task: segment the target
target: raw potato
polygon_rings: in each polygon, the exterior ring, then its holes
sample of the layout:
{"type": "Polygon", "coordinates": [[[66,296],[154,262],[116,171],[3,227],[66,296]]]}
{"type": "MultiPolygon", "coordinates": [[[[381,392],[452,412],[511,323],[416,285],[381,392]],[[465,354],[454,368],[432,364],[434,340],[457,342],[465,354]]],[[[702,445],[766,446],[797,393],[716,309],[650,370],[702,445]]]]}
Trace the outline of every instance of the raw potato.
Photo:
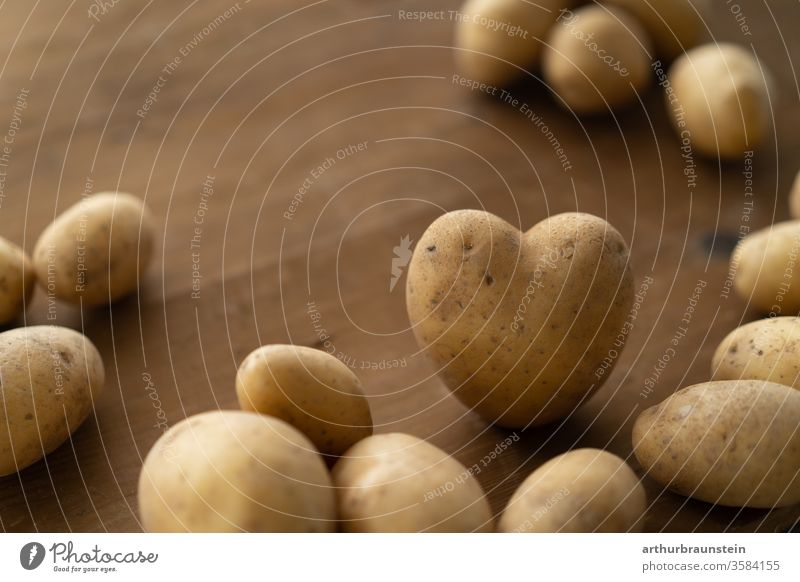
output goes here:
{"type": "Polygon", "coordinates": [[[543,56],[543,76],[553,92],[563,101],[563,105],[580,114],[598,113],[630,104],[636,100],[637,94],[646,89],[651,80],[650,63],[651,42],[645,30],[638,21],[622,9],[592,5],[575,10],[562,13],[551,30],[543,56]]]}
{"type": "Polygon", "coordinates": [[[646,494],[638,478],[631,468],[619,457],[599,449],[579,449],[561,455],[544,464],[527,478],[514,493],[500,520],[499,531],[509,533],[541,532],[546,533],[566,532],[579,533],[602,532],[640,532],[642,527],[642,517],[646,509],[646,494]]]}
{"type": "Polygon", "coordinates": [[[127,193],[102,192],[85,198],[65,211],[41,234],[33,253],[33,261],[40,284],[54,293],[58,298],[72,303],[90,306],[101,306],[117,300],[134,291],[151,258],[155,235],[155,229],[150,213],[139,198],[127,193]]]}
{"type": "Polygon", "coordinates": [[[800,320],[796,317],[776,317],[749,323],[734,330],[720,343],[713,357],[712,372],[714,380],[732,380],[745,379],[766,380],[800,389],[800,320]]]}
{"type": "Polygon", "coordinates": [[[618,6],[630,12],[643,24],[654,43],[657,55],[666,60],[671,60],[698,44],[705,35],[703,17],[709,12],[706,0],[605,0],[605,3],[618,6]]]}
{"type": "Polygon", "coordinates": [[[735,380],[704,383],[682,389],[657,406],[645,410],[634,423],[633,436],[635,455],[650,477],[680,494],[711,503],[737,507],[768,508],[786,506],[800,502],[800,431],[797,426],[800,415],[800,392],[784,385],[758,380],[735,380]]]}
{"type": "Polygon", "coordinates": [[[152,532],[334,532],[336,518],[335,497],[328,470],[311,442],[295,429],[280,419],[244,411],[212,411],[190,417],[173,426],[155,444],[146,457],[139,480],[138,494],[140,513],[145,531],[152,532]]]}
{"type": "Polygon", "coordinates": [[[102,391],[105,377],[101,356],[90,340],[74,330],[56,326],[30,326],[0,333],[0,409],[0,476],[9,475],[26,468],[57,448],[70,437],[92,411],[96,400],[102,391]]]}
{"type": "Polygon", "coordinates": [[[418,241],[409,266],[407,284],[407,309],[417,340],[433,360],[446,384],[461,401],[489,421],[513,428],[545,424],[564,417],[589,398],[607,378],[628,335],[622,331],[632,303],[633,292],[628,249],[621,235],[603,219],[583,213],[566,213],[546,219],[524,233],[491,213],[465,209],[438,217],[418,241]]]}
{"type": "Polygon", "coordinates": [[[789,196],[790,213],[793,219],[800,219],[800,172],[798,172],[793,183],[789,196]]]}
{"type": "Polygon", "coordinates": [[[25,307],[30,301],[35,285],[36,276],[30,261],[23,249],[1,237],[0,238],[0,324],[5,324],[15,319],[24,311],[25,307]]]}
{"type": "Polygon", "coordinates": [[[739,296],[760,310],[773,316],[780,315],[795,315],[800,313],[800,220],[774,223],[771,227],[750,233],[740,241],[732,254],[730,272],[734,274],[734,287],[739,296]]]}
{"type": "Polygon", "coordinates": [[[455,34],[456,60],[462,74],[472,80],[495,86],[504,85],[538,67],[544,39],[561,11],[574,5],[575,0],[538,0],[532,3],[521,0],[467,0],[461,8],[455,34]]]}
{"type": "Polygon", "coordinates": [[[258,348],[245,359],[239,368],[236,379],[237,396],[242,409],[278,417],[300,430],[325,455],[339,456],[360,440],[372,435],[372,421],[368,404],[358,379],[348,367],[337,358],[325,352],[307,347],[287,345],[271,345],[258,348]]]}
{"type": "Polygon", "coordinates": [[[682,138],[688,138],[699,153],[709,156],[735,160],[743,159],[745,152],[756,149],[764,140],[771,130],[770,76],[747,49],[727,43],[710,43],[693,49],[677,59],[669,70],[668,79],[676,101],[672,103],[667,93],[667,107],[674,127],[682,138]]]}
{"type": "Polygon", "coordinates": [[[343,530],[349,532],[490,532],[492,519],[488,503],[478,482],[464,466],[441,450],[425,441],[406,434],[393,433],[370,436],[351,448],[333,469],[333,481],[337,488],[339,512],[343,530]]]}

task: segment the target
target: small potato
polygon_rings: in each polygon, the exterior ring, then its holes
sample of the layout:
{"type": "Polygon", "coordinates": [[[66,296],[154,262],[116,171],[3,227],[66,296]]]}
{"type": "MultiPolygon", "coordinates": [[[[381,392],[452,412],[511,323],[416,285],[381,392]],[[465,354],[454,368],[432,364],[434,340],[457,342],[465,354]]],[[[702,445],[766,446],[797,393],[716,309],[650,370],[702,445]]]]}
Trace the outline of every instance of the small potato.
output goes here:
{"type": "Polygon", "coordinates": [[[790,216],[795,219],[800,219],[800,172],[798,172],[793,183],[793,185],[789,195],[790,216]]]}
{"type": "Polygon", "coordinates": [[[25,307],[30,301],[35,285],[36,276],[29,259],[23,249],[1,237],[0,238],[0,324],[5,324],[17,318],[24,311],[25,307]]]}
{"type": "Polygon", "coordinates": [[[9,475],[22,470],[56,449],[72,435],[93,410],[95,402],[102,391],[105,378],[101,356],[90,340],[81,334],[68,328],[53,326],[30,326],[0,333],[0,450],[0,476],[9,475]]]}
{"type": "Polygon", "coordinates": [[[333,471],[333,480],[338,492],[339,514],[345,532],[455,532],[490,531],[492,519],[488,503],[478,482],[464,466],[441,450],[425,441],[406,434],[394,433],[375,435],[367,438],[352,447],[336,464],[333,471]]]}
{"type": "Polygon", "coordinates": [[[613,4],[630,12],[641,22],[654,42],[657,55],[664,59],[671,60],[698,44],[704,36],[704,27],[703,18],[708,12],[708,6],[706,0],[603,0],[608,4],[613,4]]]}
{"type": "Polygon", "coordinates": [[[139,508],[144,530],[152,532],[334,532],[336,515],[335,496],[327,468],[311,442],[298,431],[280,419],[244,411],[212,411],[193,416],[178,423],[161,436],[147,455],[140,475],[138,489],[139,508]]]}
{"type": "Polygon", "coordinates": [[[660,404],[644,411],[636,420],[633,431],[633,444],[636,457],[651,478],[680,494],[711,503],[737,507],[768,508],[787,506],[800,502],[800,431],[797,426],[800,415],[800,392],[784,385],[758,380],[733,380],[699,384],[680,390],[660,404]]]}
{"type": "Polygon", "coordinates": [[[236,390],[241,409],[278,417],[295,427],[313,442],[323,455],[339,456],[360,440],[372,435],[372,421],[368,404],[358,379],[352,371],[337,358],[327,353],[306,347],[287,345],[270,345],[261,347],[251,353],[242,363],[236,376],[236,390]]]}
{"type": "Polygon", "coordinates": [[[714,355],[712,365],[713,380],[734,380],[745,379],[766,380],[800,389],[800,320],[796,317],[776,317],[752,322],[734,330],[720,343],[714,355]]]}
{"type": "Polygon", "coordinates": [[[732,254],[730,266],[730,272],[734,274],[733,286],[738,295],[763,312],[772,316],[783,315],[795,315],[800,313],[800,220],[776,223],[769,227],[749,234],[740,241],[732,254]]]}
{"type": "Polygon", "coordinates": [[[693,147],[703,155],[733,160],[742,160],[745,152],[756,149],[764,140],[771,130],[770,76],[749,51],[738,45],[726,43],[710,43],[695,48],[675,60],[668,73],[668,80],[672,93],[666,92],[667,107],[674,127],[681,138],[689,139],[693,147]]]}
{"type": "Polygon", "coordinates": [[[513,429],[545,424],[566,417],[593,394],[610,374],[628,337],[622,330],[634,299],[628,249],[622,236],[603,219],[579,212],[551,216],[524,233],[491,213],[465,209],[440,216],[419,239],[408,268],[406,300],[409,317],[417,340],[456,397],[487,420],[513,429]]]}
{"type": "Polygon", "coordinates": [[[508,533],[540,532],[547,533],[567,532],[578,533],[603,532],[641,532],[641,519],[646,509],[646,494],[638,478],[631,468],[619,457],[599,449],[579,449],[561,455],[547,462],[529,476],[514,493],[500,520],[498,531],[508,533]]]}
{"type": "Polygon", "coordinates": [[[550,32],[548,42],[543,54],[543,69],[544,77],[553,92],[563,101],[563,105],[580,114],[598,113],[631,104],[651,81],[650,62],[651,42],[645,30],[637,20],[622,9],[591,5],[574,11],[562,11],[550,32]]]}
{"type": "Polygon", "coordinates": [[[539,0],[532,2],[521,0],[467,0],[460,9],[455,31],[456,59],[462,74],[472,80],[495,86],[502,86],[532,70],[537,68],[545,37],[561,11],[574,5],[576,0],[539,0]]]}
{"type": "Polygon", "coordinates": [[[103,192],[85,198],[68,209],[43,231],[33,251],[33,261],[40,284],[46,287],[60,299],[73,303],[89,306],[100,306],[115,301],[136,290],[139,278],[149,264],[154,246],[155,228],[150,213],[139,198],[127,193],[103,192]]]}

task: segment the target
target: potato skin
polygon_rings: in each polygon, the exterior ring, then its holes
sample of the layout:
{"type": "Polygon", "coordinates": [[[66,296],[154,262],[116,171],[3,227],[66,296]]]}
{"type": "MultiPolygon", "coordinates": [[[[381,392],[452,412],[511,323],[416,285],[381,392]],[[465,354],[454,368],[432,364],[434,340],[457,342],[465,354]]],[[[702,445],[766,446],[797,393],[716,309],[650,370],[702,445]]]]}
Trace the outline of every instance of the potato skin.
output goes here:
{"type": "Polygon", "coordinates": [[[771,129],[770,99],[771,83],[769,75],[762,72],[763,68],[749,51],[738,45],[727,43],[710,43],[694,48],[675,60],[668,72],[668,80],[677,101],[673,104],[667,94],[667,107],[673,126],[679,134],[686,133],[696,151],[707,156],[740,161],[746,151],[756,149],[764,140],[771,129]],[[678,114],[682,114],[683,126],[679,123],[678,114]]]}
{"type": "Polygon", "coordinates": [[[30,260],[24,250],[0,236],[0,324],[5,324],[17,318],[24,310],[26,305],[30,302],[35,286],[36,276],[30,260]]]}
{"type": "Polygon", "coordinates": [[[478,482],[463,465],[430,443],[406,434],[392,433],[371,436],[352,447],[336,464],[333,471],[333,480],[337,490],[339,512],[343,530],[349,532],[490,532],[492,519],[488,503],[478,482]]]}
{"type": "Polygon", "coordinates": [[[57,448],[73,434],[93,409],[95,401],[102,392],[105,376],[103,364],[100,354],[90,340],[77,331],[57,326],[30,326],[0,333],[0,401],[4,402],[0,409],[0,476],[9,475],[26,468],[57,448]]]}
{"type": "Polygon", "coordinates": [[[682,389],[657,406],[645,410],[634,423],[633,442],[635,455],[650,477],[680,494],[704,501],[727,506],[761,508],[782,507],[800,502],[800,432],[796,429],[800,414],[800,392],[784,385],[758,380],[734,380],[703,383],[682,389]]]}
{"type": "Polygon", "coordinates": [[[752,322],[735,329],[719,344],[712,361],[712,376],[714,380],[734,380],[745,379],[766,380],[800,389],[800,320],[796,317],[776,317],[752,322]]]}
{"type": "Polygon", "coordinates": [[[642,517],[646,509],[646,493],[635,473],[622,459],[610,453],[596,449],[580,449],[565,453],[547,462],[525,479],[513,495],[502,516],[497,530],[504,533],[559,532],[585,533],[598,532],[639,532],[642,527],[642,517]]]}
{"type": "Polygon", "coordinates": [[[627,246],[619,233],[603,219],[578,212],[549,217],[524,233],[492,214],[465,209],[440,216],[419,239],[409,266],[407,284],[407,309],[417,340],[437,366],[439,374],[458,399],[489,421],[512,428],[542,425],[564,417],[592,395],[609,375],[597,375],[597,370],[612,348],[621,352],[626,337],[617,338],[632,304],[633,286],[627,246]]]}
{"type": "Polygon", "coordinates": [[[102,192],[83,199],[62,213],[41,234],[33,252],[33,261],[40,284],[51,289],[58,298],[71,303],[97,307],[118,300],[136,289],[139,278],[150,262],[154,245],[155,227],[150,213],[139,198],[128,193],[102,192]]]}
{"type": "Polygon", "coordinates": [[[161,436],[147,455],[140,475],[138,489],[139,507],[144,529],[150,532],[328,532],[335,530],[335,497],[327,469],[311,442],[298,431],[280,419],[244,411],[212,411],[190,417],[178,423],[161,436]]]}
{"type": "Polygon", "coordinates": [[[569,8],[575,4],[575,0],[539,0],[533,3],[522,0],[467,0],[460,9],[461,19],[457,21],[455,30],[456,60],[461,73],[470,79],[495,86],[502,86],[538,67],[544,39],[562,9],[569,8]],[[504,28],[493,29],[497,24],[488,25],[491,21],[509,25],[504,28]],[[509,34],[511,27],[517,27],[521,34],[509,34]]]}
{"type": "Polygon", "coordinates": [[[790,214],[793,219],[800,219],[800,171],[798,171],[792,185],[789,195],[789,206],[790,214]]]}
{"type": "Polygon", "coordinates": [[[358,379],[352,371],[337,358],[323,351],[301,346],[285,345],[268,345],[256,349],[242,362],[236,377],[236,393],[242,409],[278,417],[295,427],[311,440],[323,455],[339,456],[360,440],[372,435],[372,420],[368,404],[358,379]]]}
{"type": "Polygon", "coordinates": [[[637,20],[625,11],[619,8],[590,5],[577,10],[563,13],[551,30],[543,54],[543,71],[545,79],[553,92],[561,99],[560,103],[576,113],[587,114],[598,113],[625,106],[637,100],[637,92],[641,93],[651,82],[650,61],[651,42],[645,30],[637,20]],[[587,46],[586,38],[591,38],[591,45],[598,48],[594,51],[587,46]],[[603,51],[604,59],[598,51],[603,51]]]}
{"type": "Polygon", "coordinates": [[[703,18],[708,9],[707,2],[703,0],[631,0],[604,0],[604,3],[619,6],[634,15],[644,26],[655,44],[656,52],[662,59],[671,60],[698,44],[704,36],[704,29],[703,18]]]}
{"type": "Polygon", "coordinates": [[[734,288],[738,295],[758,309],[773,316],[780,315],[795,315],[800,313],[800,269],[797,264],[800,260],[800,220],[774,223],[771,227],[753,232],[742,239],[732,253],[730,270],[734,273],[734,288]]]}

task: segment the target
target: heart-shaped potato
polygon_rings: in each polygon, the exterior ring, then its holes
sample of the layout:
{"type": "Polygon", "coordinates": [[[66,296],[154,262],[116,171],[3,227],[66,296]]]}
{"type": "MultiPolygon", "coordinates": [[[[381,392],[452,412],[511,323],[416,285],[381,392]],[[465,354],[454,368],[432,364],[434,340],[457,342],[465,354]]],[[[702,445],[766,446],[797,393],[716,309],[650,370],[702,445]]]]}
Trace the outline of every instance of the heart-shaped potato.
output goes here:
{"type": "Polygon", "coordinates": [[[541,425],[565,417],[593,394],[609,374],[625,342],[628,329],[625,324],[634,296],[628,249],[619,232],[601,218],[581,213],[561,214],[542,221],[524,234],[498,217],[483,211],[463,210],[445,214],[435,221],[419,240],[410,263],[407,284],[407,309],[417,340],[430,354],[446,384],[461,401],[488,420],[513,428],[541,425]]]}

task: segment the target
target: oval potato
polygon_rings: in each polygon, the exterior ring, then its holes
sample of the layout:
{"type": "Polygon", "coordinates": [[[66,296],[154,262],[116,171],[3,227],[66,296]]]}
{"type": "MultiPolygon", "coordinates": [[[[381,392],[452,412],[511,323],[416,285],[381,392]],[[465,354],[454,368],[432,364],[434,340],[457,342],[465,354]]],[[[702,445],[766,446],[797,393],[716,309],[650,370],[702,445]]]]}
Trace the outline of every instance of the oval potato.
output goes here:
{"type": "Polygon", "coordinates": [[[789,196],[789,208],[791,217],[795,219],[800,219],[800,170],[796,175],[791,188],[789,196]]]}
{"type": "Polygon", "coordinates": [[[151,259],[154,243],[155,229],[151,214],[140,199],[128,193],[103,192],[85,198],[62,213],[41,234],[33,252],[33,261],[39,282],[58,298],[71,303],[98,306],[113,302],[136,290],[140,275],[144,272],[151,259]]]}
{"type": "Polygon", "coordinates": [[[769,508],[791,505],[800,502],[800,431],[797,426],[800,415],[800,392],[784,385],[758,380],[712,381],[684,388],[661,403],[642,412],[634,424],[633,443],[636,457],[652,479],[682,495],[716,504],[738,507],[769,508]]]}
{"type": "Polygon", "coordinates": [[[337,358],[325,352],[307,347],[288,345],[269,345],[260,347],[247,356],[240,366],[236,378],[236,390],[241,409],[278,417],[295,427],[311,440],[323,455],[339,456],[357,442],[372,434],[372,421],[368,404],[358,379],[352,371],[337,358]]]}
{"type": "Polygon", "coordinates": [[[588,399],[608,377],[628,337],[622,331],[634,297],[627,245],[619,233],[603,219],[576,212],[549,217],[524,233],[492,214],[471,209],[443,214],[425,231],[414,249],[407,276],[407,310],[418,342],[433,361],[446,384],[461,401],[489,421],[513,428],[541,425],[563,418],[588,399]]]}
{"type": "Polygon", "coordinates": [[[488,503],[478,482],[464,466],[451,456],[425,441],[406,434],[394,433],[370,436],[352,447],[336,464],[333,471],[333,480],[337,488],[339,512],[344,532],[455,532],[490,531],[492,519],[488,503]]]}
{"type": "Polygon", "coordinates": [[[730,271],[734,275],[733,286],[738,295],[758,309],[773,316],[782,315],[795,315],[800,313],[800,220],[775,223],[769,227],[753,232],[742,239],[735,248],[731,258],[730,271]]]}
{"type": "Polygon", "coordinates": [[[5,324],[17,318],[24,310],[26,305],[30,302],[35,286],[36,276],[30,260],[24,250],[0,236],[0,324],[5,324]]]}
{"type": "Polygon", "coordinates": [[[548,41],[543,53],[543,74],[550,88],[560,99],[560,103],[578,114],[598,113],[625,106],[635,101],[651,82],[650,60],[651,42],[645,30],[635,18],[622,9],[590,5],[574,11],[566,11],[561,14],[549,34],[548,41]]]}
{"type": "Polygon", "coordinates": [[[102,391],[105,377],[101,356],[91,341],[77,331],[57,326],[30,326],[0,333],[0,408],[0,476],[12,474],[26,468],[57,448],[70,437],[92,411],[96,400],[102,391]]]}
{"type": "Polygon", "coordinates": [[[800,320],[796,317],[776,317],[752,322],[735,329],[719,344],[712,361],[712,376],[714,380],[732,380],[745,379],[766,380],[800,389],[800,320]]]}
{"type": "Polygon", "coordinates": [[[327,468],[311,442],[298,431],[280,419],[244,411],[212,411],[193,416],[178,423],[161,436],[147,455],[140,474],[138,492],[140,513],[145,531],[152,532],[329,532],[335,529],[335,497],[327,468]]]}
{"type": "Polygon", "coordinates": [[[565,453],[547,462],[525,479],[513,495],[506,508],[499,523],[499,531],[507,533],[546,532],[554,533],[559,532],[587,533],[594,532],[639,532],[642,527],[642,517],[646,509],[646,493],[635,473],[622,459],[610,453],[596,449],[580,449],[565,453]]]}
{"type": "Polygon", "coordinates": [[[528,71],[538,68],[539,60],[547,33],[561,11],[574,5],[576,0],[538,0],[532,3],[521,0],[467,0],[459,11],[455,29],[456,61],[462,73],[471,80],[495,86],[504,85],[528,71]]]}

